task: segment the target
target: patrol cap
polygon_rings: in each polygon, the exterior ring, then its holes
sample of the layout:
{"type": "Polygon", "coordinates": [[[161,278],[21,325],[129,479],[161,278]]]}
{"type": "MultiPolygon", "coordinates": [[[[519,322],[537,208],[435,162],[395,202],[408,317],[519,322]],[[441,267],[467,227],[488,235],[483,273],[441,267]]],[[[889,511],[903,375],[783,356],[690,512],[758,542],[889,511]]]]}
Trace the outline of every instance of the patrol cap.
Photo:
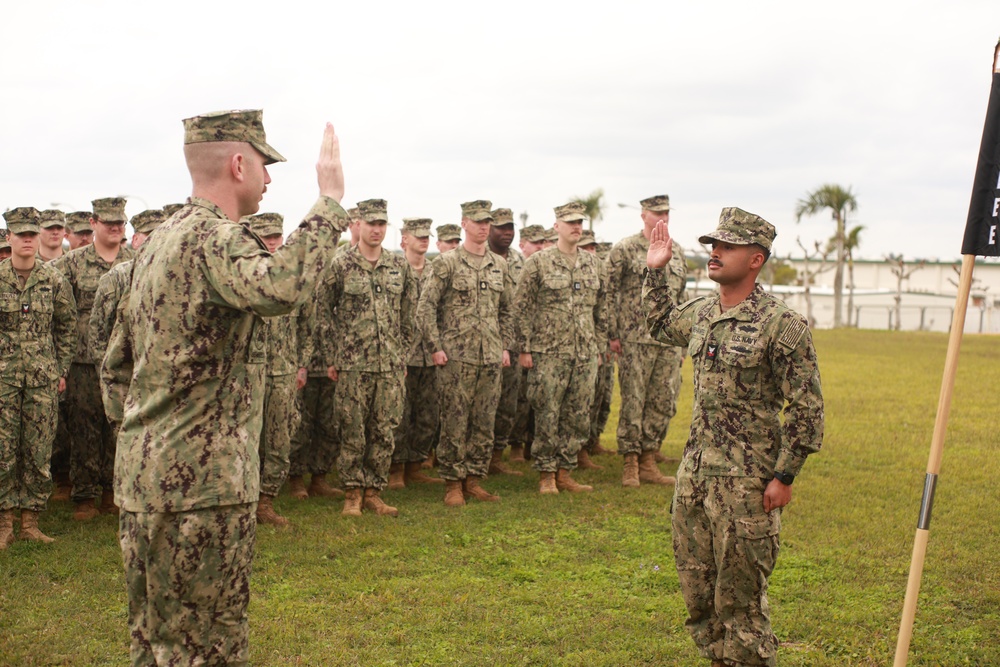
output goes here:
{"type": "Polygon", "coordinates": [[[18,234],[30,232],[40,233],[40,212],[33,207],[18,207],[4,212],[3,216],[5,220],[10,234],[18,234]]]}
{"type": "Polygon", "coordinates": [[[167,217],[164,211],[159,209],[150,209],[141,212],[132,217],[130,222],[136,233],[149,234],[165,221],[167,217]]]}
{"type": "Polygon", "coordinates": [[[352,221],[361,219],[362,217],[360,210],[357,206],[347,210],[348,218],[352,221]]]}
{"type": "Polygon", "coordinates": [[[125,212],[126,199],[123,197],[110,197],[108,198],[96,199],[92,201],[93,211],[93,217],[107,223],[126,223],[128,218],[125,212]]]}
{"type": "Polygon", "coordinates": [[[657,195],[641,200],[640,203],[642,209],[657,212],[665,212],[671,210],[668,195],[657,195]]]}
{"type": "Polygon", "coordinates": [[[553,228],[546,228],[544,232],[543,240],[551,242],[556,242],[558,239],[558,232],[553,228]]]}
{"type": "Polygon", "coordinates": [[[93,231],[90,224],[91,213],[86,211],[76,211],[65,215],[67,227],[70,231],[76,233],[89,232],[93,231]]]}
{"type": "Polygon", "coordinates": [[[11,249],[10,242],[9,244],[8,237],[9,231],[5,228],[0,228],[0,250],[11,249]]]}
{"type": "Polygon", "coordinates": [[[210,142],[242,142],[249,143],[265,157],[265,165],[286,161],[284,157],[267,143],[262,120],[262,110],[234,110],[207,113],[182,120],[185,131],[184,144],[210,142]]]}
{"type": "Polygon", "coordinates": [[[278,234],[283,234],[283,215],[271,212],[266,212],[246,217],[251,229],[259,236],[263,237],[278,234]]]}
{"type": "Polygon", "coordinates": [[[357,206],[361,218],[368,222],[381,221],[388,222],[387,211],[387,202],[383,199],[370,199],[358,202],[357,206]]]}
{"type": "Polygon", "coordinates": [[[496,224],[493,218],[491,210],[492,206],[492,202],[485,200],[477,200],[468,202],[461,203],[462,217],[476,222],[487,221],[496,224]]]}
{"type": "Polygon", "coordinates": [[[66,222],[65,213],[60,210],[54,209],[40,211],[40,216],[39,221],[41,228],[46,229],[59,226],[60,227],[66,227],[66,222]]]}
{"type": "Polygon", "coordinates": [[[429,218],[403,218],[403,226],[402,231],[412,236],[419,238],[427,238],[432,235],[430,229],[433,220],[429,218]]]}
{"type": "Polygon", "coordinates": [[[491,212],[493,219],[493,226],[500,226],[510,224],[514,224],[513,213],[511,209],[507,208],[497,208],[491,212]]]}
{"type": "Polygon", "coordinates": [[[521,240],[532,243],[537,243],[543,241],[545,237],[545,230],[541,225],[533,224],[524,227],[519,231],[521,240]]]}
{"type": "Polygon", "coordinates": [[[454,224],[443,224],[436,227],[436,235],[439,241],[452,241],[461,239],[461,226],[454,224]]]}
{"type": "Polygon", "coordinates": [[[183,208],[185,204],[174,203],[172,204],[168,204],[163,207],[163,211],[166,218],[172,217],[176,212],[183,208]]]}
{"type": "Polygon", "coordinates": [[[609,255],[614,245],[610,242],[598,242],[597,245],[597,252],[598,256],[602,259],[606,259],[609,255]]]}
{"type": "Polygon", "coordinates": [[[563,222],[580,222],[586,219],[586,208],[584,204],[580,202],[571,202],[554,208],[557,220],[563,222]]]}
{"type": "Polygon", "coordinates": [[[582,231],[580,239],[577,244],[578,247],[584,247],[592,245],[596,245],[596,239],[593,231],[588,229],[582,231]]]}
{"type": "Polygon", "coordinates": [[[727,207],[722,209],[718,227],[714,232],[699,237],[699,243],[707,244],[716,241],[738,245],[744,245],[757,244],[770,251],[776,234],[775,227],[759,216],[745,211],[736,207],[727,207]]]}

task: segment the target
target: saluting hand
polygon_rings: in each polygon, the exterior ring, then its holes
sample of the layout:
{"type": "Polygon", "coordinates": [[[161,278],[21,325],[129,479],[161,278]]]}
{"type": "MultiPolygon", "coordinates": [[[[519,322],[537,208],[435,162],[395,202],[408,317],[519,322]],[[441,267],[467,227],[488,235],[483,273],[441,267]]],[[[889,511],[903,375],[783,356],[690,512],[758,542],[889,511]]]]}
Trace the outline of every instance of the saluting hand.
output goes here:
{"type": "Polygon", "coordinates": [[[672,257],[672,244],[667,223],[661,220],[656,225],[650,233],[650,245],[647,254],[646,262],[648,267],[652,269],[659,269],[664,268],[668,264],[672,257]]]}
{"type": "Polygon", "coordinates": [[[328,122],[325,129],[318,161],[316,165],[320,194],[334,199],[339,203],[345,194],[344,177],[340,155],[339,140],[336,135],[332,124],[328,122]]]}

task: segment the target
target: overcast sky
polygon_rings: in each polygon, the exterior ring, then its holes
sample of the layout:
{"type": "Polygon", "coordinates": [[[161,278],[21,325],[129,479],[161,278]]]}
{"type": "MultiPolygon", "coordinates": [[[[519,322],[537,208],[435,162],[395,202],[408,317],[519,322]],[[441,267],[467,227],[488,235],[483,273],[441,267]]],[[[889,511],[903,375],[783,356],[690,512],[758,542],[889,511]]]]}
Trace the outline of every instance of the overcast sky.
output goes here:
{"type": "Polygon", "coordinates": [[[289,159],[276,166],[261,209],[282,212],[289,231],[316,199],[315,162],[325,120],[334,122],[341,140],[347,183],[346,205],[375,196],[387,199],[392,224],[410,216],[432,217],[436,224],[460,221],[460,202],[481,198],[529,215],[529,223],[551,224],[553,207],[602,187],[609,203],[597,237],[613,242],[640,229],[637,210],[618,207],[663,192],[672,198],[671,232],[685,247],[714,226],[723,206],[740,206],[776,224],[778,255],[800,254],[795,243],[829,238],[834,226],[826,213],[795,224],[795,201],[824,182],[853,187],[860,206],[848,225],[865,225],[859,256],[875,260],[890,252],[949,261],[959,255],[989,90],[993,49],[1000,34],[1000,2],[627,2],[391,2],[345,3],[85,2],[36,0],[6,7],[0,50],[0,147],[0,207],[87,209],[92,198],[130,194],[129,214],[185,199],[191,188],[182,159],[182,118],[219,109],[263,108],[268,141],[289,159]]]}

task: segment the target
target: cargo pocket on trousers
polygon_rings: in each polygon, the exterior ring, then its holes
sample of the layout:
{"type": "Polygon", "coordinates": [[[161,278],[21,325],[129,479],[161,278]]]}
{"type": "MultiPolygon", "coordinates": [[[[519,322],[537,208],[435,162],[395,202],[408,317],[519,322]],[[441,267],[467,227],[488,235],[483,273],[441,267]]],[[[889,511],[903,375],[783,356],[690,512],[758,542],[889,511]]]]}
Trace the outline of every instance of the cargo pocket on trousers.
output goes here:
{"type": "Polygon", "coordinates": [[[769,577],[774,568],[779,549],[780,517],[780,510],[752,516],[735,518],[736,534],[748,564],[753,564],[764,577],[769,577]]]}

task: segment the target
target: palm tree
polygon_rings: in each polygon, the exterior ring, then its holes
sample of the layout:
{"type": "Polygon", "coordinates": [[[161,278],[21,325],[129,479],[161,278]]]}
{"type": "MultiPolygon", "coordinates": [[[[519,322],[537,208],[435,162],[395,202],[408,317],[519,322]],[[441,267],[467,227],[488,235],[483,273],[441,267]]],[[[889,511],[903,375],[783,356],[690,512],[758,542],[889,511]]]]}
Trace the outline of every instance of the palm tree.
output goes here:
{"type": "Polygon", "coordinates": [[[825,184],[798,201],[795,212],[798,223],[804,215],[814,215],[825,209],[830,209],[832,218],[836,224],[835,239],[836,259],[834,281],[834,327],[842,327],[843,270],[845,261],[846,245],[845,230],[847,213],[857,210],[857,201],[849,186],[846,190],[839,185],[825,184]]]}
{"type": "MultiPolygon", "coordinates": [[[[860,234],[864,229],[864,225],[857,225],[850,230],[845,239],[845,250],[847,258],[848,268],[848,287],[849,291],[847,309],[847,327],[852,326],[852,317],[854,313],[854,303],[853,299],[854,295],[855,284],[853,272],[854,266],[854,252],[858,247],[860,243],[860,234]]],[[[854,322],[855,327],[858,322],[854,322]]]]}
{"type": "Polygon", "coordinates": [[[605,206],[603,189],[599,188],[592,191],[587,197],[573,197],[570,201],[580,203],[585,206],[585,214],[588,219],[588,228],[592,231],[595,223],[603,219],[603,215],[605,206]]]}

